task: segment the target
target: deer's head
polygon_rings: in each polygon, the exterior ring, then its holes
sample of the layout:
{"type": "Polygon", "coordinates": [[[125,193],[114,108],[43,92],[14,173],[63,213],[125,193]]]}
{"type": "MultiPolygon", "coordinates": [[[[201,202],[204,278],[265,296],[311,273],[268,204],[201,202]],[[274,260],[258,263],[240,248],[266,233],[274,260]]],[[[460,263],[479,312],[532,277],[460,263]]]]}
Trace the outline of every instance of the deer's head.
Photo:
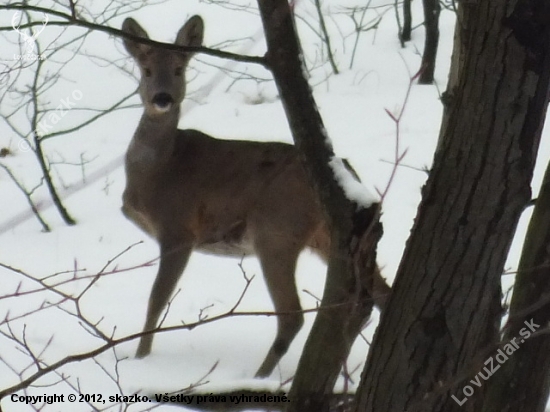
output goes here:
{"type": "MultiPolygon", "coordinates": [[[[189,52],[178,52],[151,46],[124,38],[124,45],[129,54],[134,58],[140,69],[141,75],[139,90],[140,96],[147,112],[151,115],[159,115],[167,112],[181,103],[185,95],[186,82],[185,77],[185,70],[193,54],[189,52]]],[[[197,47],[202,45],[204,29],[204,23],[200,16],[195,15],[189,19],[179,31],[176,38],[175,44],[181,46],[188,46],[197,47]]],[[[123,23],[122,30],[129,34],[147,39],[149,38],[145,30],[132,18],[128,18],[123,23]]]]}

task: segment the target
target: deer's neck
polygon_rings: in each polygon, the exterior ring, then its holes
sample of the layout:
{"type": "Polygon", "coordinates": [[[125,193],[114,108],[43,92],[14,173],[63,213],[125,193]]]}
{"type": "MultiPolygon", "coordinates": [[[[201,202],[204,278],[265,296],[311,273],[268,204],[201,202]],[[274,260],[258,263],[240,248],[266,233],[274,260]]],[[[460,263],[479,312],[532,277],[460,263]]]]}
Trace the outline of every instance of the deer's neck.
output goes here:
{"type": "Polygon", "coordinates": [[[177,131],[180,111],[179,107],[175,107],[167,113],[159,115],[153,116],[144,111],[127,153],[127,166],[135,165],[145,170],[148,166],[155,167],[167,161],[173,153],[177,131]]]}

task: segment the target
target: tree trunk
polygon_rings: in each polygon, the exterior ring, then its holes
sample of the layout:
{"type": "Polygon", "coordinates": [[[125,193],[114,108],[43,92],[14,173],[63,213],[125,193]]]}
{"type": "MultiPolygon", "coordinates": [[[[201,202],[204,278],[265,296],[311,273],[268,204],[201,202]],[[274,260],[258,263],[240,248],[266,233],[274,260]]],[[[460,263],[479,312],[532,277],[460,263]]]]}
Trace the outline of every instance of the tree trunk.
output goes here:
{"type": "Polygon", "coordinates": [[[434,79],[435,66],[439,39],[439,17],[441,9],[439,0],[423,0],[425,34],[425,43],[421,66],[422,71],[419,77],[419,84],[432,84],[434,79]]]}
{"type": "Polygon", "coordinates": [[[524,411],[537,412],[544,412],[550,391],[550,336],[546,334],[533,335],[530,327],[542,330],[542,326],[547,327],[550,317],[550,251],[548,245],[550,245],[550,163],[547,168],[541,190],[534,209],[524,244],[511,303],[509,318],[502,343],[506,344],[515,338],[518,343],[518,350],[501,365],[498,372],[488,383],[488,390],[484,404],[483,411],[491,412],[496,410],[506,412],[524,411]]]}
{"type": "Polygon", "coordinates": [[[400,40],[403,45],[407,41],[411,41],[412,23],[411,0],[403,0],[403,25],[402,30],[400,34],[400,40]]]}
{"type": "Polygon", "coordinates": [[[300,361],[289,396],[291,400],[288,411],[317,412],[328,410],[333,387],[353,342],[372,309],[372,294],[374,289],[381,288],[383,294],[387,292],[387,285],[373,281],[374,274],[378,274],[375,262],[376,245],[381,233],[378,204],[366,208],[347,198],[342,188],[335,179],[333,170],[329,163],[335,156],[304,73],[299,44],[294,25],[294,20],[287,0],[259,0],[258,3],[266,37],[268,51],[266,57],[274,76],[295,142],[312,183],[318,194],[331,227],[332,236],[331,253],[322,303],[300,361]]]}
{"type": "MultiPolygon", "coordinates": [[[[519,217],[530,199],[530,183],[548,103],[550,71],[550,39],[549,2],[537,0],[501,0],[495,1],[461,3],[466,48],[454,89],[448,90],[440,141],[431,173],[425,186],[417,217],[401,263],[391,297],[374,339],[358,392],[356,410],[363,412],[470,411],[477,407],[477,401],[465,396],[462,388],[484,367],[483,361],[488,357],[486,351],[496,341],[495,326],[499,321],[497,302],[500,292],[500,278],[519,217]],[[452,397],[467,401],[461,407],[452,397]]],[[[483,390],[474,387],[475,397],[483,390]]]]}

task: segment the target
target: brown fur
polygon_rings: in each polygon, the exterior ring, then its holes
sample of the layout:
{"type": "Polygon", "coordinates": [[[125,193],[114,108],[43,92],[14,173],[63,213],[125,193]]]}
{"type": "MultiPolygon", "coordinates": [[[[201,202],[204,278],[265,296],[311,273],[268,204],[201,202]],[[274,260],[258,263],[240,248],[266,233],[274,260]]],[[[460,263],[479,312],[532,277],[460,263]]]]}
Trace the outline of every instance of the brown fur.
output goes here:
{"type": "MultiPolygon", "coordinates": [[[[219,140],[195,130],[177,130],[180,104],[185,95],[185,69],[192,55],[155,48],[125,39],[125,48],[135,59],[141,70],[140,94],[145,110],[126,155],[127,184],[123,197],[123,213],[159,243],[161,254],[160,266],[150,295],[144,331],[153,331],[186,265],[190,253],[195,249],[215,254],[239,256],[254,254],[258,256],[276,312],[287,314],[278,316],[277,336],[256,376],[269,376],[302,326],[303,317],[294,278],[296,261],[304,247],[311,247],[326,259],[329,253],[330,237],[321,209],[311,188],[294,146],[286,144],[219,140]]],[[[203,21],[195,15],[179,31],[176,43],[185,46],[201,46],[203,34],[203,21]]],[[[127,19],[123,25],[124,32],[147,39],[147,33],[132,19],[127,19]]],[[[137,352],[138,357],[147,356],[151,350],[154,335],[150,334],[141,338],[137,352]]]]}

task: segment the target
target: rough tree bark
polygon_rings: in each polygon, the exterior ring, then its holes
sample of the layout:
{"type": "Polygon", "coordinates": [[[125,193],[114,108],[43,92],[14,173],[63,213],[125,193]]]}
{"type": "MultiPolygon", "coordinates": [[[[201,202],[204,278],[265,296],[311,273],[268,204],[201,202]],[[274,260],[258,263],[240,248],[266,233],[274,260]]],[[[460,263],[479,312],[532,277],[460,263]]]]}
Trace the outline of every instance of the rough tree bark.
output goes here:
{"type": "Polygon", "coordinates": [[[539,332],[546,328],[550,320],[550,251],[548,245],[550,245],[550,165],[549,163],[528,229],[516,278],[509,317],[502,343],[504,344],[515,338],[521,346],[500,367],[497,373],[487,382],[488,388],[482,411],[490,412],[494,411],[511,412],[520,411],[541,412],[545,411],[550,389],[550,336],[546,333],[532,335],[526,340],[524,335],[520,335],[520,330],[526,327],[525,322],[540,326],[539,332]]]}
{"type": "Polygon", "coordinates": [[[423,0],[425,35],[425,42],[421,65],[422,71],[419,80],[419,84],[432,84],[434,80],[435,65],[436,61],[439,39],[439,17],[441,9],[439,0],[423,0]]]}
{"type": "Polygon", "coordinates": [[[530,183],[548,103],[550,72],[550,41],[549,0],[497,0],[460,3],[462,25],[454,44],[465,52],[456,79],[446,94],[446,104],[438,149],[435,154],[433,167],[425,187],[414,226],[398,271],[392,294],[374,339],[358,392],[356,410],[365,412],[465,411],[479,409],[479,400],[470,399],[461,407],[450,395],[463,399],[463,380],[472,378],[482,369],[489,343],[496,338],[494,330],[500,319],[495,309],[500,292],[500,279],[511,241],[520,215],[530,200],[530,183]]]}
{"type": "Polygon", "coordinates": [[[373,272],[376,272],[375,255],[376,244],[381,234],[381,227],[378,220],[378,203],[367,209],[348,199],[335,178],[330,162],[334,154],[309,86],[303,74],[304,69],[292,13],[287,0],[258,0],[268,48],[266,58],[275,80],[295,142],[313,185],[316,189],[331,225],[332,237],[331,253],[322,303],[300,361],[290,394],[289,411],[318,412],[328,410],[333,387],[354,340],[363,324],[369,318],[372,308],[371,294],[376,289],[384,293],[388,292],[387,284],[373,284],[373,272]]]}

